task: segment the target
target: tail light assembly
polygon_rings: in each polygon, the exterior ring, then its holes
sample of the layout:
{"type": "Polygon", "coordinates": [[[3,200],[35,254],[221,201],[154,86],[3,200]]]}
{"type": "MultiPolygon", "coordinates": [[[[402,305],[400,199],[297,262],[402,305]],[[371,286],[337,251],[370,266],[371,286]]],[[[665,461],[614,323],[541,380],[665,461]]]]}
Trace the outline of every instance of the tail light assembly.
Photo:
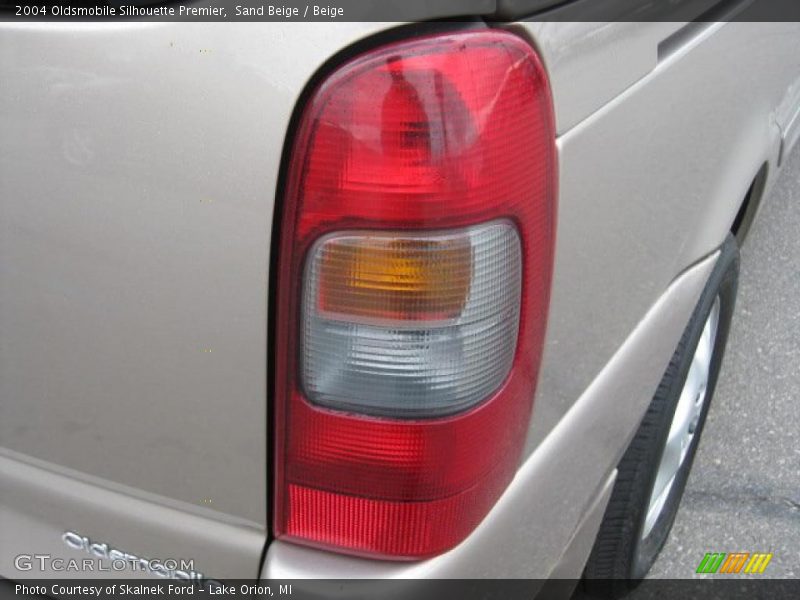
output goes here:
{"type": "Polygon", "coordinates": [[[413,559],[438,554],[460,543],[486,515],[516,472],[530,417],[546,322],[553,257],[556,185],[555,139],[550,91],[543,67],[529,44],[508,32],[483,30],[433,35],[378,47],[343,64],[317,86],[305,105],[291,149],[280,234],[276,338],[275,479],[274,534],[281,539],[370,557],[413,559]]]}

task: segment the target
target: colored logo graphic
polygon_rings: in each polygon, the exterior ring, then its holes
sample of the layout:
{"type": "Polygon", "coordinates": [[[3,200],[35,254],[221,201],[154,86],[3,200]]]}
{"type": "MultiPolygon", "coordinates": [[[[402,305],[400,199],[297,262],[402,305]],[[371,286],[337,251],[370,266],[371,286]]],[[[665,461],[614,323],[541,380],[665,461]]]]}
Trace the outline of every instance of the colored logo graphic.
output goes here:
{"type": "Polygon", "coordinates": [[[763,573],[773,557],[773,553],[753,553],[741,552],[739,553],[706,553],[704,557],[697,568],[696,573],[715,574],[737,574],[741,573],[756,574],[763,573]]]}

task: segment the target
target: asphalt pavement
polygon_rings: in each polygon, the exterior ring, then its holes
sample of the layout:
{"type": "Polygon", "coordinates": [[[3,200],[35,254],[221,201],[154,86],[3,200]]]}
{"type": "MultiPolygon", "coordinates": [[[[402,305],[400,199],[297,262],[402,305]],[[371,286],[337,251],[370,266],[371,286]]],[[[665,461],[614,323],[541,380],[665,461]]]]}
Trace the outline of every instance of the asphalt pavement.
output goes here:
{"type": "Polygon", "coordinates": [[[696,569],[706,552],[773,552],[773,558],[763,577],[800,578],[800,147],[789,159],[771,194],[765,200],[741,252],[741,266],[737,304],[721,374],[690,479],[671,534],[649,576],[661,578],[686,578],[695,576],[696,569]]]}

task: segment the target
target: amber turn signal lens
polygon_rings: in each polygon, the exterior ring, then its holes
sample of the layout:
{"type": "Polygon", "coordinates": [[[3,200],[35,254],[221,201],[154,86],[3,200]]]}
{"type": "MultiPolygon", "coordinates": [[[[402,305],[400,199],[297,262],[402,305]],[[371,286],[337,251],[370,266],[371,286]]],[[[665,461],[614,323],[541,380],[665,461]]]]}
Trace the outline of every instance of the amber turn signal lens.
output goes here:
{"type": "Polygon", "coordinates": [[[435,240],[403,235],[396,237],[383,235],[361,236],[339,236],[323,242],[319,267],[320,280],[318,302],[320,312],[331,318],[340,315],[352,318],[406,320],[440,320],[458,317],[464,306],[470,289],[471,267],[471,247],[468,239],[461,236],[435,240]]]}

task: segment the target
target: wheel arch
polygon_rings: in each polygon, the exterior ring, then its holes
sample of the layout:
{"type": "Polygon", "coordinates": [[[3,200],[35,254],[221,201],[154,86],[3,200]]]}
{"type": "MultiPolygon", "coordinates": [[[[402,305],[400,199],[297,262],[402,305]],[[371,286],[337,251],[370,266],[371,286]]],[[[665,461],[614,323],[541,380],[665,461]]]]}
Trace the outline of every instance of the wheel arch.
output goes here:
{"type": "Polygon", "coordinates": [[[752,181],[740,205],[737,213],[731,225],[730,230],[735,237],[738,244],[741,247],[748,236],[752,224],[759,209],[766,190],[766,185],[769,173],[769,162],[765,161],[761,166],[752,181]]]}

